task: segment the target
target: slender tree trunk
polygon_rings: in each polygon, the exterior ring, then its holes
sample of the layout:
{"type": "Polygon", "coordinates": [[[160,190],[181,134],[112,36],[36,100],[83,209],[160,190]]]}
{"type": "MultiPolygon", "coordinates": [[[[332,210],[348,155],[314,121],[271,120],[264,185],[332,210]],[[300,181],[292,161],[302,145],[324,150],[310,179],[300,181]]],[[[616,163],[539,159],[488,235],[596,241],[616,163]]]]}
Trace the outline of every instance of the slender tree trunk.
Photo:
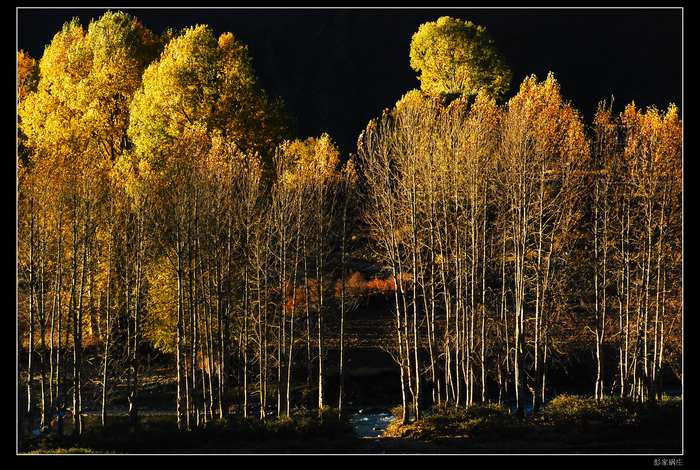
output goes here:
{"type": "MultiPolygon", "coordinates": [[[[73,419],[74,429],[73,433],[78,436],[82,434],[82,377],[82,326],[83,296],[86,272],[88,268],[90,244],[88,242],[87,228],[90,212],[89,203],[86,208],[86,213],[83,225],[83,233],[81,242],[83,254],[80,281],[80,285],[78,292],[77,309],[74,304],[73,329],[74,350],[73,355],[74,360],[73,375],[73,419]]],[[[73,267],[77,269],[77,259],[73,267]]]]}
{"type": "Polygon", "coordinates": [[[34,312],[34,260],[33,256],[34,248],[34,229],[35,223],[34,204],[33,197],[30,201],[30,207],[29,209],[30,215],[29,260],[29,322],[27,379],[26,383],[27,403],[26,413],[29,433],[33,427],[32,416],[33,412],[32,393],[33,369],[34,343],[34,327],[35,323],[34,312]]]}
{"type": "Polygon", "coordinates": [[[186,417],[186,422],[183,422],[183,417],[185,402],[186,398],[184,394],[184,380],[185,368],[183,353],[183,338],[184,334],[183,319],[184,316],[183,311],[183,283],[182,248],[180,237],[179,219],[176,222],[176,243],[177,265],[177,316],[176,339],[177,398],[176,407],[178,429],[182,430],[184,428],[189,429],[189,416],[186,417]]]}
{"type": "Polygon", "coordinates": [[[102,382],[102,395],[101,422],[103,428],[106,424],[106,411],[107,389],[109,353],[112,326],[110,313],[111,301],[111,277],[112,255],[112,234],[111,229],[108,238],[107,258],[108,262],[106,277],[107,276],[106,298],[105,317],[104,353],[103,361],[102,382]]]}
{"type": "Polygon", "coordinates": [[[415,383],[414,406],[415,420],[421,419],[420,398],[420,372],[419,351],[418,328],[418,316],[417,309],[418,305],[417,286],[418,275],[417,270],[418,259],[417,228],[416,190],[415,169],[412,172],[411,207],[412,245],[412,293],[413,315],[413,328],[415,383]]]}
{"type": "Polygon", "coordinates": [[[266,334],[262,311],[261,288],[261,276],[262,274],[258,266],[256,266],[256,285],[258,309],[258,322],[259,336],[258,340],[259,372],[259,401],[260,407],[259,416],[261,420],[264,420],[266,415],[265,411],[265,385],[266,379],[265,374],[264,353],[265,345],[264,338],[266,334]]]}
{"type": "Polygon", "coordinates": [[[346,274],[345,257],[346,226],[348,195],[347,193],[343,195],[344,199],[342,217],[341,240],[341,271],[340,275],[341,283],[340,314],[340,339],[339,378],[338,413],[342,417],[343,408],[344,378],[344,342],[345,302],[345,278],[346,274]]]}
{"type": "Polygon", "coordinates": [[[293,266],[293,276],[291,285],[292,293],[292,299],[290,325],[289,346],[289,355],[287,364],[286,403],[286,410],[288,418],[291,414],[291,392],[292,384],[291,379],[293,363],[294,337],[294,327],[297,298],[297,290],[296,286],[298,269],[299,245],[301,229],[301,224],[302,198],[297,196],[298,203],[297,212],[297,221],[295,239],[294,257],[293,266]]]}
{"type": "Polygon", "coordinates": [[[56,349],[54,343],[54,335],[57,328],[58,332],[58,343],[60,346],[60,324],[61,320],[60,301],[62,286],[62,244],[61,215],[59,215],[56,227],[56,231],[58,234],[58,239],[56,253],[56,278],[54,284],[54,293],[51,312],[50,329],[50,358],[49,385],[50,407],[54,411],[58,400],[57,388],[55,391],[54,383],[56,382],[56,388],[58,381],[58,370],[54,375],[55,365],[53,364],[58,364],[58,356],[60,349],[56,349]]]}
{"type": "Polygon", "coordinates": [[[143,216],[140,208],[136,222],[137,249],[136,256],[136,275],[135,284],[136,294],[134,312],[134,342],[132,350],[131,365],[131,388],[129,396],[129,419],[132,427],[138,426],[138,406],[137,402],[138,386],[138,369],[139,363],[138,350],[140,345],[141,301],[142,268],[143,248],[143,216]]]}
{"type": "Polygon", "coordinates": [[[45,287],[45,242],[42,243],[41,231],[39,231],[39,253],[40,257],[39,276],[39,298],[37,303],[38,309],[41,347],[40,364],[41,387],[40,402],[40,429],[44,429],[46,425],[48,416],[47,400],[46,367],[46,337],[45,287]]]}
{"type": "Polygon", "coordinates": [[[313,370],[311,352],[311,337],[310,302],[308,273],[306,243],[306,236],[304,236],[302,240],[302,244],[304,272],[304,291],[306,322],[306,341],[307,363],[307,371],[306,384],[309,397],[311,396],[311,385],[313,374],[313,370]]]}
{"type": "Polygon", "coordinates": [[[482,282],[481,290],[482,296],[481,302],[482,304],[482,308],[481,337],[481,402],[485,404],[487,400],[486,389],[486,357],[485,353],[486,333],[486,262],[487,264],[486,255],[486,197],[487,189],[485,184],[484,186],[483,201],[483,211],[484,211],[482,223],[482,274],[481,272],[482,282]]]}

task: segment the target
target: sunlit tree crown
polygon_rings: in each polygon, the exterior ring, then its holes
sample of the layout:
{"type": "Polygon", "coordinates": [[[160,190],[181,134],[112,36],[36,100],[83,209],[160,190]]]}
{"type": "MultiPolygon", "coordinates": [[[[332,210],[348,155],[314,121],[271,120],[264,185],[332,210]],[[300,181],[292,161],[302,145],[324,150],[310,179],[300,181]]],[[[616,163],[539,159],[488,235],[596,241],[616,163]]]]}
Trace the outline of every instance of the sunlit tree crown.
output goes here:
{"type": "Polygon", "coordinates": [[[433,95],[453,95],[470,97],[476,95],[480,90],[484,90],[493,97],[500,97],[508,90],[512,74],[496,49],[493,41],[488,35],[484,27],[476,25],[471,22],[444,16],[435,21],[422,24],[412,38],[410,49],[410,65],[419,75],[422,90],[433,95]]]}

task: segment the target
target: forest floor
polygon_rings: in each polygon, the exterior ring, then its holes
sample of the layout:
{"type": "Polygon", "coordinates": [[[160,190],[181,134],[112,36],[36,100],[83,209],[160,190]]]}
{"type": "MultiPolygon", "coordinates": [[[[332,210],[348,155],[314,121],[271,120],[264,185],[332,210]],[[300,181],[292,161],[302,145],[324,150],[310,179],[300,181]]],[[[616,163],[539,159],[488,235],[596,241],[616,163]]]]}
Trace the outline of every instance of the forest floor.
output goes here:
{"type": "Polygon", "coordinates": [[[616,398],[608,398],[597,404],[593,398],[562,395],[549,402],[540,413],[519,418],[507,409],[496,405],[476,406],[466,410],[443,410],[402,426],[397,418],[388,427],[379,442],[384,452],[432,453],[611,453],[632,453],[651,454],[680,453],[682,445],[682,401],[677,398],[663,400],[654,407],[616,398]]]}
{"type": "Polygon", "coordinates": [[[458,454],[607,453],[669,454],[681,452],[681,399],[663,400],[653,407],[618,399],[607,399],[598,404],[592,399],[564,395],[553,400],[538,414],[518,418],[507,409],[496,405],[475,406],[467,410],[436,410],[428,416],[403,426],[395,418],[381,437],[358,438],[347,418],[339,419],[331,409],[320,419],[313,413],[299,413],[292,418],[272,418],[262,422],[256,419],[231,418],[223,422],[211,422],[206,428],[179,432],[173,415],[144,415],[138,429],[130,428],[126,416],[113,416],[105,429],[100,426],[98,416],[88,415],[85,419],[85,433],[78,439],[70,436],[71,424],[67,420],[64,437],[46,435],[24,440],[22,452],[33,453],[147,453],[282,454],[286,453],[309,454],[364,454],[385,453],[458,454]]]}
{"type": "Polygon", "coordinates": [[[63,437],[51,434],[25,439],[23,443],[23,451],[30,453],[121,453],[137,454],[242,453],[329,453],[357,451],[364,443],[354,435],[352,428],[346,419],[341,420],[331,409],[320,420],[315,413],[298,413],[292,418],[271,418],[264,421],[254,418],[231,417],[222,422],[215,420],[200,428],[192,427],[191,431],[178,431],[175,414],[142,416],[138,428],[131,427],[127,417],[122,415],[110,417],[107,425],[103,429],[98,416],[88,415],[84,417],[84,432],[79,438],[71,435],[73,427],[70,420],[66,420],[63,437]]]}

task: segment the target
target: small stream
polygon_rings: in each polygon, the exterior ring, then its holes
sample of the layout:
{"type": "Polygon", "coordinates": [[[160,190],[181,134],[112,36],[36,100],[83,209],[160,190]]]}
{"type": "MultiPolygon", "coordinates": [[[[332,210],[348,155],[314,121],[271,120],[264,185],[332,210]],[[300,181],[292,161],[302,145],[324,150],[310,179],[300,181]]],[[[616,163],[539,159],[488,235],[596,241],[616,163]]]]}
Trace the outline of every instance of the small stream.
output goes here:
{"type": "Polygon", "coordinates": [[[350,422],[356,435],[361,438],[373,438],[380,437],[388,425],[394,417],[387,409],[381,408],[368,408],[364,409],[359,409],[350,415],[350,422]]]}

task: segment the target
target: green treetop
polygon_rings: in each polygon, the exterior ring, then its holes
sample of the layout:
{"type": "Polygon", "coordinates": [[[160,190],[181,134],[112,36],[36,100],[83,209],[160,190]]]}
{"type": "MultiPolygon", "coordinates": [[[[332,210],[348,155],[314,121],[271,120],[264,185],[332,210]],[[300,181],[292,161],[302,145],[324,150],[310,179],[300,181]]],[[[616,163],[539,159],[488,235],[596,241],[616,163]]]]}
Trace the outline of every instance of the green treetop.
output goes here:
{"type": "Polygon", "coordinates": [[[508,90],[511,78],[511,72],[496,49],[493,40],[488,36],[484,27],[476,25],[471,22],[444,16],[435,21],[422,24],[412,38],[410,50],[410,66],[418,72],[422,90],[431,95],[454,95],[466,97],[475,96],[482,90],[494,98],[502,96],[508,90]]]}

